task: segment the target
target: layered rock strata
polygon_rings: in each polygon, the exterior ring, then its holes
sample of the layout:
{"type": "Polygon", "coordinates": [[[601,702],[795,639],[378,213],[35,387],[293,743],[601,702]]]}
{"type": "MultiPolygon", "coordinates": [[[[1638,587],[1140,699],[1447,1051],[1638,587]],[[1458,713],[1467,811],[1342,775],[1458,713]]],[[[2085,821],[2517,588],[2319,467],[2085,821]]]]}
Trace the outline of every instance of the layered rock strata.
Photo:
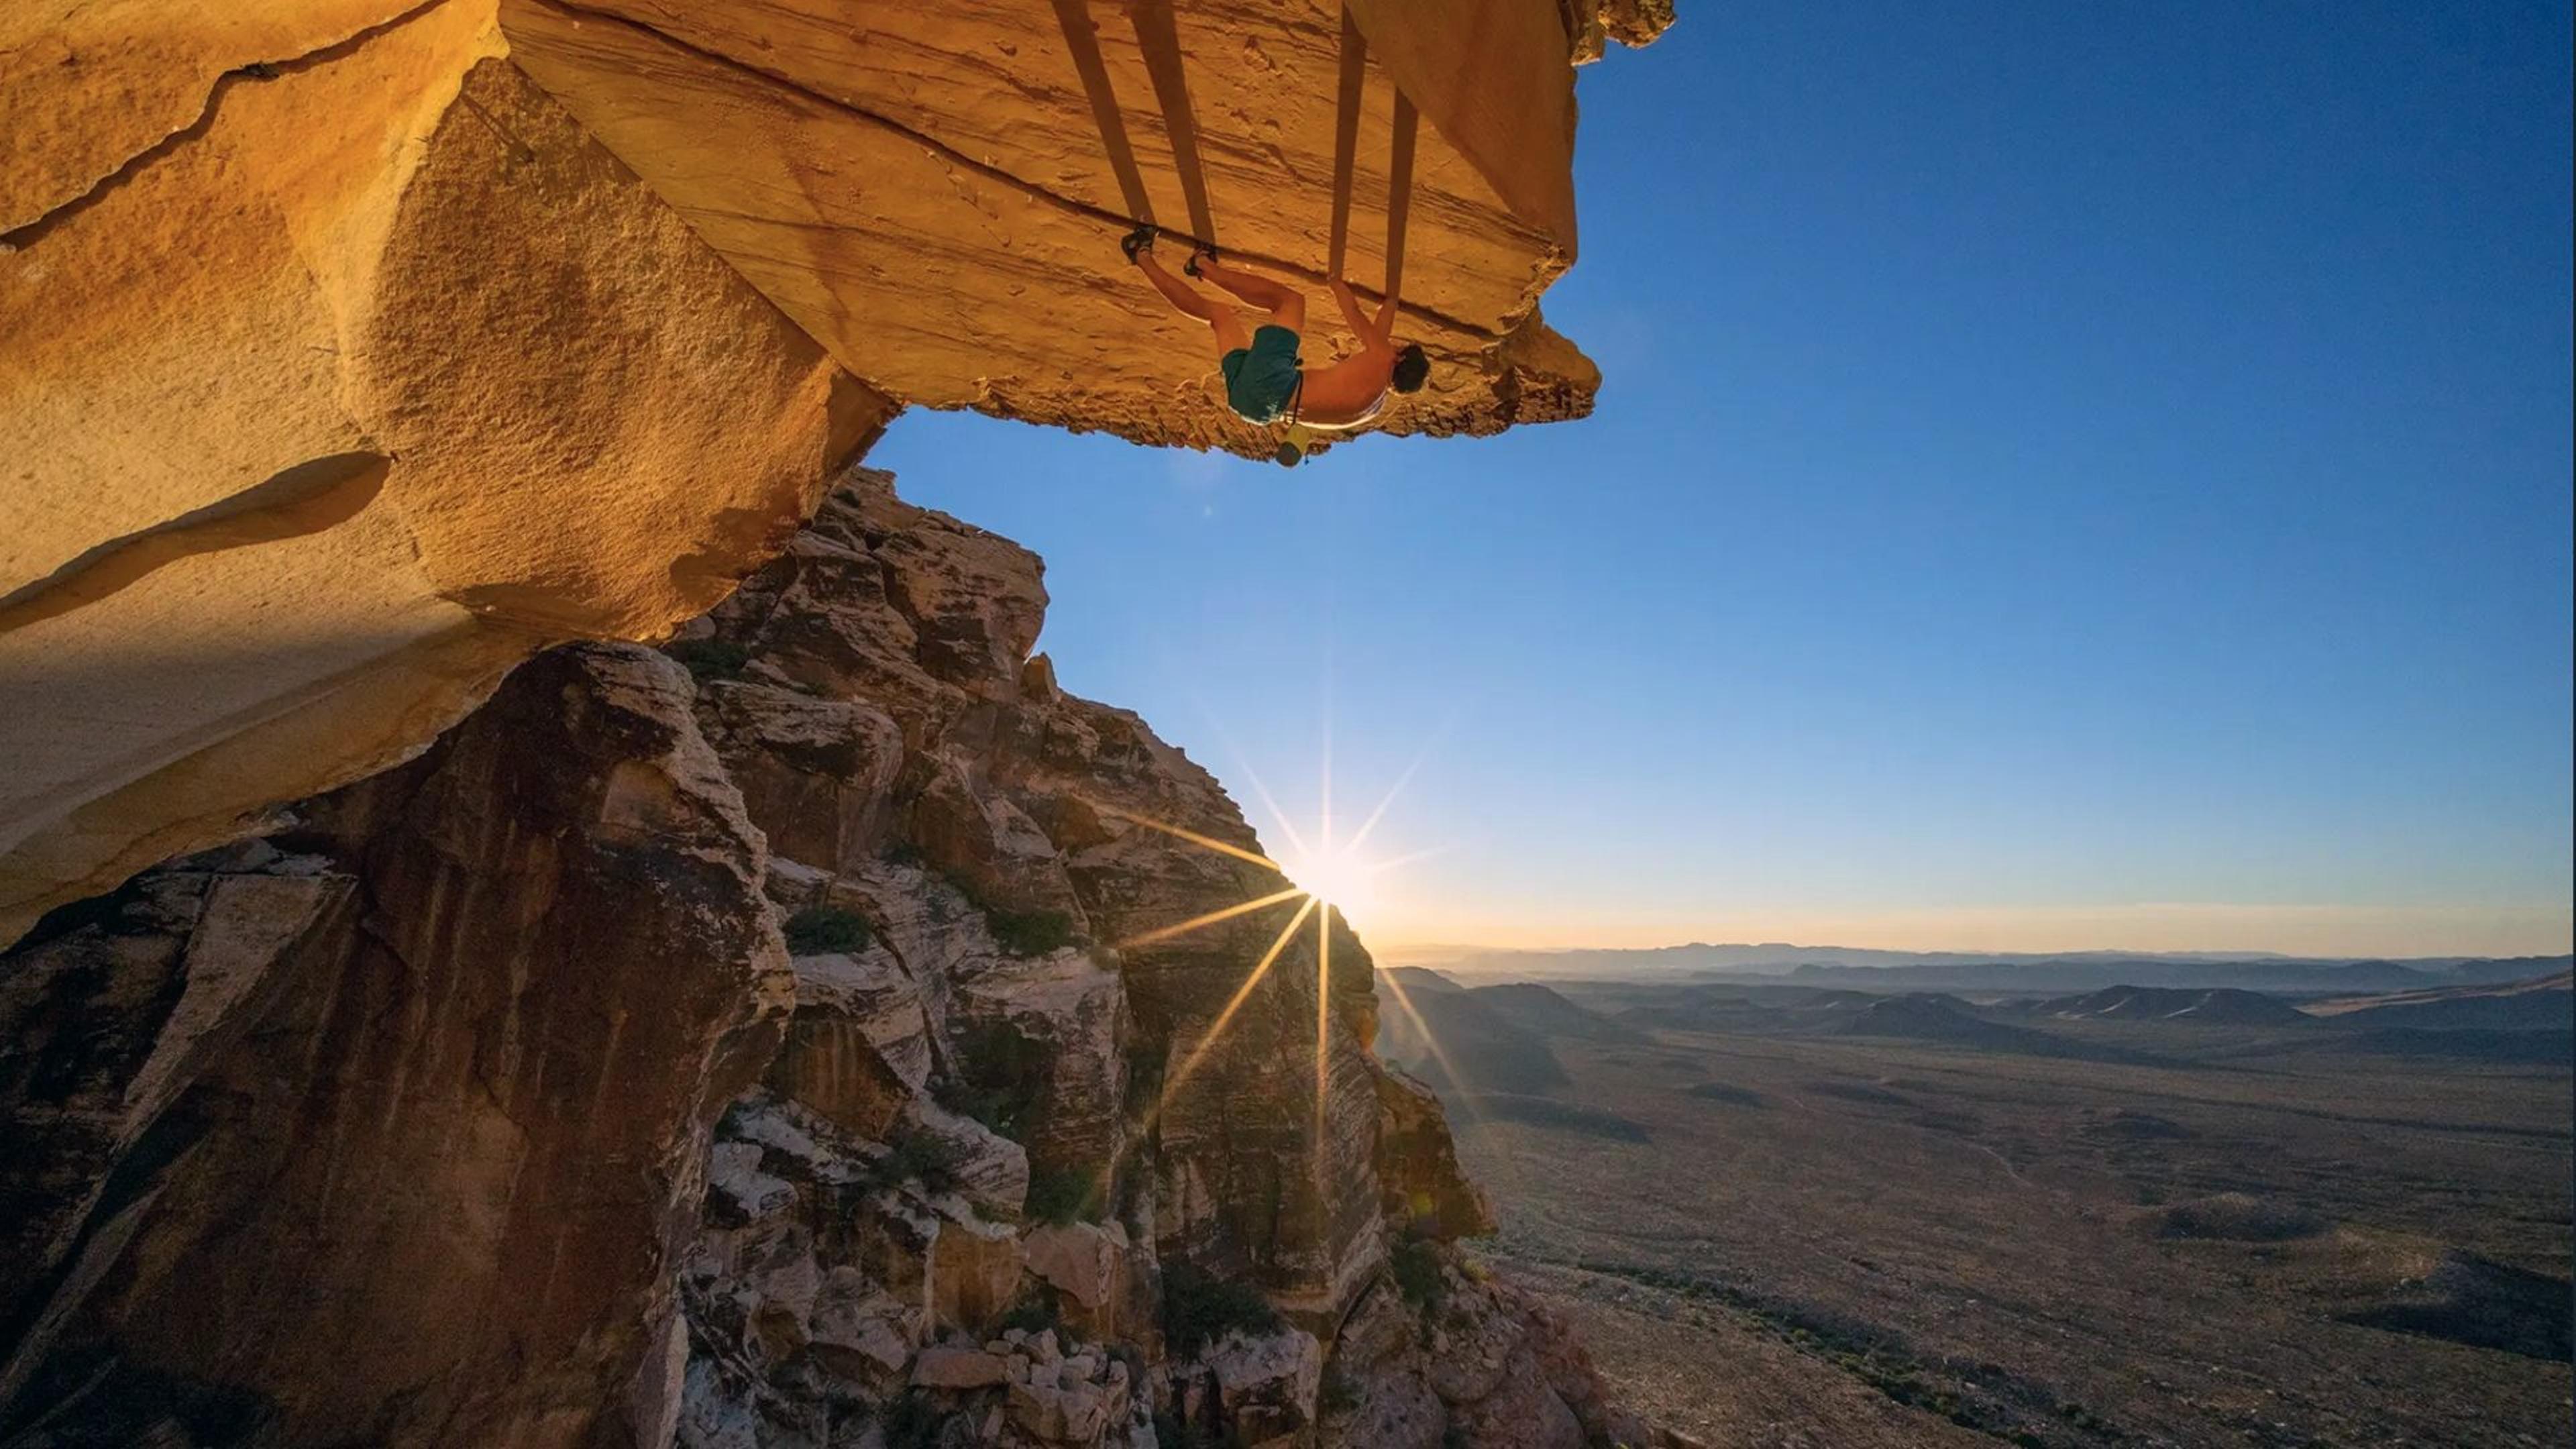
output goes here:
{"type": "Polygon", "coordinates": [[[115,894],[55,912],[0,965],[0,1095],[16,1150],[0,1179],[11,1250],[33,1268],[1,1304],[0,1444],[657,1443],[1572,1445],[1644,1442],[1552,1319],[1474,1272],[1451,1240],[1491,1227],[1429,1095],[1373,1061],[1374,999],[1366,951],[1335,917],[1330,978],[1319,980],[1314,919],[1273,954],[1293,901],[1154,940],[1161,929],[1279,891],[1277,874],[1158,825],[1257,854],[1258,842],[1214,781],[1130,714],[1065,695],[1032,649],[1046,605],[1036,558],[1001,539],[898,501],[883,476],[859,471],[768,569],[661,653],[584,645],[543,654],[418,761],[287,810],[264,839],[152,869],[115,894]],[[1208,1031],[1265,955],[1276,956],[1219,1036],[1208,1031]]]}

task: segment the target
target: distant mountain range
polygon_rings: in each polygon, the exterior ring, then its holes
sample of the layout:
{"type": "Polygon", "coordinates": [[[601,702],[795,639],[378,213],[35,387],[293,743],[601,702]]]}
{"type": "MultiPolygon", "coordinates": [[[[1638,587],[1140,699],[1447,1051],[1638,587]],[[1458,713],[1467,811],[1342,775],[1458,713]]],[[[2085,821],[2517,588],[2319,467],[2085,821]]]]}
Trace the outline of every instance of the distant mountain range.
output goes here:
{"type": "Polygon", "coordinates": [[[1524,983],[1468,988],[1433,971],[1400,966],[1384,970],[1378,1051],[1443,1093],[1499,1093],[1522,1097],[1541,1096],[1567,1084],[1566,1074],[1548,1044],[1554,1039],[1619,1044],[1644,1042],[1645,1032],[1582,1008],[1545,986],[1524,983]]]}
{"type": "Polygon", "coordinates": [[[2200,1025],[2295,1027],[2312,1024],[2314,1018],[2275,996],[2233,988],[2187,989],[2141,987],[2121,985],[2080,996],[2035,1002],[2026,1009],[2034,1016],[2072,1020],[2171,1021],[2200,1025]]]}
{"type": "Polygon", "coordinates": [[[2241,989],[2303,994],[2388,992],[2527,980],[2567,970],[2576,957],[2305,958],[2258,952],[2172,952],[1960,953],[1801,946],[1784,943],[1691,945],[1630,950],[1504,951],[1464,950],[1449,959],[1421,962],[1460,978],[1770,981],[1887,992],[1936,991],[2077,994],[2117,986],[2186,990],[2241,989]]]}
{"type": "MultiPolygon", "coordinates": [[[[1570,1083],[1557,1049],[1573,1042],[1614,1047],[1652,1044],[1660,1031],[1785,1038],[1849,1037],[1904,1040],[2004,1054],[2152,1066],[2179,1066],[2178,1052],[2199,1060],[2231,1060],[2246,1054],[2327,1053],[2430,1058],[2565,1069],[2576,1050],[2576,971],[2565,969],[2519,981],[2288,998],[2230,987],[2166,987],[2119,984],[2075,995],[1993,994],[1973,1000],[1929,990],[1872,991],[1771,976],[1719,981],[1696,975],[1561,981],[1562,990],[1530,982],[1470,986],[1431,968],[1382,967],[1380,1053],[1449,1096],[1525,1122],[1570,1083]]],[[[1873,968],[1891,975],[1962,968],[1873,968]]],[[[2007,968],[2044,972],[2061,963],[2038,962],[2007,968]]],[[[2276,968],[2302,964],[2275,962],[2236,963],[2276,968]]],[[[1557,1113],[1541,1125],[1569,1126],[1557,1113]]]]}

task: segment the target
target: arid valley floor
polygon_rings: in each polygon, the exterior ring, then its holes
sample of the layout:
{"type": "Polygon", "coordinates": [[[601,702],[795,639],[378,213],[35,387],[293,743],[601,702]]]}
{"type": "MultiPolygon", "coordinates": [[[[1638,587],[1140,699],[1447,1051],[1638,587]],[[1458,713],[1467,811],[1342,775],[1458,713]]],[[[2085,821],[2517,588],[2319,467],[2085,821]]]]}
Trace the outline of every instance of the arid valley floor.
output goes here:
{"type": "Polygon", "coordinates": [[[1503,1229],[1483,1250],[1496,1272],[1544,1291],[1576,1316],[1606,1371],[1640,1408],[1713,1444],[1846,1446],[1956,1444],[2557,1445],[2569,1442],[2570,1088],[2563,979],[2516,1006],[2524,1030],[2445,1037],[2404,1029],[2357,1032],[2243,992],[2205,1009],[1904,997],[1782,986],[1561,982],[1463,991],[1449,979],[1410,969],[1395,974],[1443,1047],[1444,1069],[1391,1002],[1386,1052],[1441,1080],[1466,1162],[1495,1198],[1503,1229]]]}

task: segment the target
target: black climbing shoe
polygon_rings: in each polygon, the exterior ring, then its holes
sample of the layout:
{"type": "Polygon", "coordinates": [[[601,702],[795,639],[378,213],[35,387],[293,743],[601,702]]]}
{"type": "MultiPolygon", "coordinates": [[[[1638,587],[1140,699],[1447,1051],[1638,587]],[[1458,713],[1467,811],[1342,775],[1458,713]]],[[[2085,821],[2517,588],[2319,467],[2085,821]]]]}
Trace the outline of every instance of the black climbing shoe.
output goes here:
{"type": "Polygon", "coordinates": [[[1219,260],[1219,254],[1216,248],[1206,243],[1197,243],[1184,264],[1184,273],[1193,278],[1201,277],[1200,263],[1203,258],[1210,261],[1219,260]]]}
{"type": "Polygon", "coordinates": [[[1139,226],[1132,232],[1122,239],[1120,246],[1127,259],[1133,264],[1141,252],[1151,250],[1156,238],[1156,228],[1149,224],[1139,226]]]}

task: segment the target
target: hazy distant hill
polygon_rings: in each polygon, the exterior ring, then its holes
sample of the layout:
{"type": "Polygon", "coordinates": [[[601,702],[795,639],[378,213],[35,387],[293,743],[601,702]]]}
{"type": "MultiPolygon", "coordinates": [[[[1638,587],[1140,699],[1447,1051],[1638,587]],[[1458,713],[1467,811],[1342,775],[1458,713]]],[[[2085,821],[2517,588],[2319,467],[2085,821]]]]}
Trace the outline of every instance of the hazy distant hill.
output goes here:
{"type": "Polygon", "coordinates": [[[1378,1052],[1447,1096],[1464,1093],[1543,1094],[1564,1085],[1567,1076],[1543,1037],[1492,1009],[1473,992],[1424,984],[1407,978],[1402,995],[1386,1002],[1380,1013],[1378,1052]]]}
{"type": "Polygon", "coordinates": [[[1643,1032],[1578,1005],[1545,986],[1523,983],[1467,988],[1435,972],[1406,966],[1381,973],[1392,978],[1380,1016],[1379,1053],[1444,1092],[1529,1096],[1562,1087],[1566,1076],[1550,1045],[1553,1040],[1622,1043],[1644,1041],[1643,1032]]]}
{"type": "Polygon", "coordinates": [[[2077,1041],[2048,1032],[1988,1019],[1958,999],[1937,993],[1879,997],[1846,1014],[1835,1029],[1841,1035],[1872,1036],[1941,1043],[2021,1055],[2140,1062],[2148,1060],[2135,1052],[2102,1043],[2077,1041]]]}
{"type": "Polygon", "coordinates": [[[2576,972],[2563,972],[2500,985],[2453,986],[2308,1003],[2306,1013],[2340,1026],[2507,1030],[2544,1029],[2567,1030],[2576,1025],[2576,972]]]}
{"type": "Polygon", "coordinates": [[[2191,1025],[2302,1027],[2315,1025],[2315,1019],[2279,998],[2237,988],[2165,988],[2119,985],[2084,995],[2058,998],[2034,1003],[2027,1009],[2031,1016],[2076,1020],[2104,1020],[2134,1022],[2167,1022],[2191,1025]]]}
{"type": "Polygon", "coordinates": [[[1381,968],[1380,976],[1394,978],[1394,985],[1404,992],[1458,993],[1468,989],[1460,983],[1436,970],[1414,966],[1381,968]]]}
{"type": "Polygon", "coordinates": [[[2297,958],[2258,952],[2143,952],[1989,953],[1915,952],[1791,944],[1698,944],[1639,950],[1487,951],[1460,948],[1434,962],[1460,981],[1500,977],[1518,980],[1783,980],[1886,992],[1953,990],[2041,995],[2086,992],[2116,985],[2348,994],[2515,981],[2567,970],[2576,960],[2568,956],[2507,958],[2430,957],[2397,961],[2367,958],[2297,958]]]}
{"type": "Polygon", "coordinates": [[[1473,989],[1472,996],[1505,1019],[1541,1036],[1604,1042],[1637,1042],[1646,1039],[1642,1031],[1580,1006],[1549,987],[1533,983],[1509,983],[1473,989]]]}

